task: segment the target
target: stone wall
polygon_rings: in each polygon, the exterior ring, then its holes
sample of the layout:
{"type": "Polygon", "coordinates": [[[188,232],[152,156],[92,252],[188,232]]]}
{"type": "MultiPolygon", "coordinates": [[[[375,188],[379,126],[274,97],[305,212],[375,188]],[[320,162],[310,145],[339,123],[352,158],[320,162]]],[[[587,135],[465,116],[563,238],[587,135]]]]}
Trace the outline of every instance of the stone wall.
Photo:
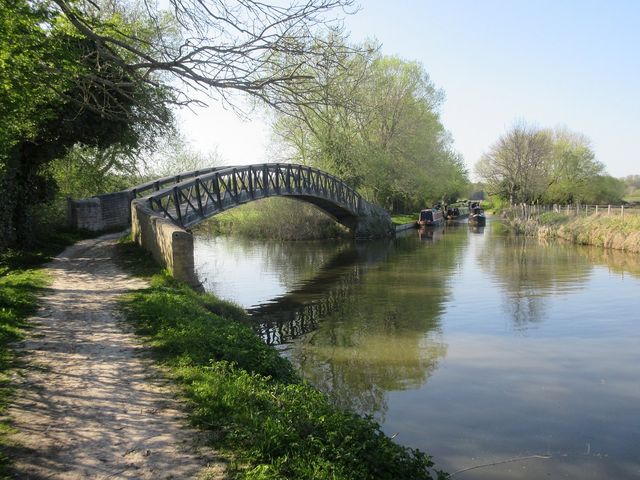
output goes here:
{"type": "Polygon", "coordinates": [[[381,238],[390,237],[395,235],[395,230],[393,226],[391,218],[388,212],[380,206],[361,200],[357,221],[354,232],[356,238],[381,238]]]}
{"type": "Polygon", "coordinates": [[[134,200],[131,204],[131,215],[132,237],[136,243],[151,253],[156,261],[167,268],[176,279],[183,281],[196,287],[199,283],[195,274],[194,263],[193,235],[165,218],[158,215],[146,206],[142,200],[134,200]]]}
{"type": "Polygon", "coordinates": [[[131,218],[131,212],[130,207],[131,195],[129,191],[114,192],[80,200],[68,199],[67,204],[67,217],[69,225],[75,228],[93,231],[124,229],[129,226],[131,218]]]}

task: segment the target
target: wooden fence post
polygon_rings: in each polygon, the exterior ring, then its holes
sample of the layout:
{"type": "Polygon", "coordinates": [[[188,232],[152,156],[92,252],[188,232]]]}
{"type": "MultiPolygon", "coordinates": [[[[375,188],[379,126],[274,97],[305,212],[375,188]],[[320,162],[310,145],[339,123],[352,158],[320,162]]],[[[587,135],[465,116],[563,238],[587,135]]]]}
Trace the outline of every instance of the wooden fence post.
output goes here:
{"type": "Polygon", "coordinates": [[[608,205],[608,213],[607,213],[610,217],[611,213],[611,205],[608,205]]]}
{"type": "Polygon", "coordinates": [[[598,216],[598,205],[596,205],[595,208],[595,215],[598,216]]]}
{"type": "Polygon", "coordinates": [[[624,205],[621,205],[621,217],[624,218],[624,205]]]}

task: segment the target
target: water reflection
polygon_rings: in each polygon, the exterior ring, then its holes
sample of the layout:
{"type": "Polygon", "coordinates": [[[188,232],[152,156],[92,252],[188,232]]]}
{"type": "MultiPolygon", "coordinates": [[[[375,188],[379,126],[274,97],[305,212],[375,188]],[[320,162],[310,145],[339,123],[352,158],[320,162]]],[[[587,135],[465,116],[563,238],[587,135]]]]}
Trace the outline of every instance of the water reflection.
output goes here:
{"type": "MultiPolygon", "coordinates": [[[[375,263],[369,265],[366,275],[362,275],[362,262],[354,262],[351,277],[357,277],[357,282],[351,284],[347,295],[334,295],[335,288],[328,289],[331,308],[319,312],[313,325],[314,330],[306,336],[288,346],[284,354],[296,364],[304,377],[330,396],[337,405],[363,413],[375,415],[382,420],[387,409],[387,396],[389,392],[418,388],[424,384],[446,354],[447,346],[443,340],[439,318],[449,295],[448,281],[466,244],[464,236],[447,235],[446,229],[435,229],[436,237],[446,248],[435,248],[420,241],[424,239],[420,232],[413,231],[405,237],[376,247],[384,252],[374,255],[375,263]]],[[[363,247],[371,256],[372,246],[366,243],[363,247]]]]}
{"type": "Polygon", "coordinates": [[[524,331],[545,319],[546,299],[551,295],[566,294],[582,288],[592,270],[591,262],[577,251],[573,245],[556,245],[552,248],[547,248],[535,239],[519,236],[507,236],[498,237],[493,241],[484,243],[481,252],[476,258],[480,267],[491,275],[499,286],[504,296],[504,309],[511,319],[514,330],[524,331]]]}
{"type": "Polygon", "coordinates": [[[351,244],[348,248],[340,250],[322,266],[313,278],[304,281],[289,292],[262,304],[248,309],[248,313],[256,320],[258,334],[269,344],[277,345],[287,343],[318,328],[321,320],[338,310],[345,301],[360,284],[367,270],[379,262],[391,251],[392,247],[387,240],[365,244],[351,244]]]}
{"type": "Polygon", "coordinates": [[[282,353],[294,362],[303,376],[331,396],[336,404],[378,417],[387,433],[401,432],[396,441],[431,453],[441,468],[450,471],[532,454],[550,454],[552,459],[498,465],[457,474],[456,479],[537,478],[640,478],[640,349],[640,323],[636,312],[640,311],[640,256],[615,251],[540,242],[496,234],[489,222],[486,228],[446,227],[420,239],[418,230],[407,231],[402,239],[378,244],[269,243],[216,240],[214,250],[224,268],[210,275],[218,289],[234,278],[229,297],[252,308],[257,327],[269,342],[281,344],[282,353]]]}

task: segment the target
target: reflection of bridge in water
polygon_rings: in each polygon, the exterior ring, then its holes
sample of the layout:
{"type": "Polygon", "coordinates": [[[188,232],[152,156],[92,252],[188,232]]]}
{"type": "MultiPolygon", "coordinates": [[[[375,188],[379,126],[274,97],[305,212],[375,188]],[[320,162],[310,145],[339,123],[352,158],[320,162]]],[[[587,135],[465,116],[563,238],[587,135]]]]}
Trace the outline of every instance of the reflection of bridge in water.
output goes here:
{"type": "Polygon", "coordinates": [[[393,241],[381,241],[373,245],[369,243],[364,247],[353,245],[337,254],[321,268],[317,275],[292,291],[267,303],[248,309],[248,313],[255,319],[257,331],[267,344],[276,345],[287,343],[317,329],[321,320],[336,310],[361,282],[367,271],[385,258],[393,248],[393,241]]]}

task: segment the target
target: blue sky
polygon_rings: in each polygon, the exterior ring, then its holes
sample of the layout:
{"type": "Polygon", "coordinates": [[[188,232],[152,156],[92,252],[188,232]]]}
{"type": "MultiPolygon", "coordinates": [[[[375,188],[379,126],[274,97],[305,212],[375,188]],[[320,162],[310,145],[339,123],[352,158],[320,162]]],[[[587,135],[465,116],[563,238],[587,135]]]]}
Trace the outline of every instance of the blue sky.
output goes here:
{"type": "MultiPolygon", "coordinates": [[[[435,84],[446,92],[446,101],[442,108],[442,121],[454,138],[455,148],[462,153],[470,171],[483,152],[518,119],[543,127],[563,126],[583,133],[591,139],[597,158],[605,164],[609,173],[616,176],[640,173],[640,158],[638,143],[640,133],[640,1],[606,1],[442,0],[406,1],[362,0],[360,12],[345,19],[345,23],[353,41],[375,38],[382,43],[383,53],[421,62],[435,84]]],[[[214,105],[196,117],[183,115],[187,137],[200,149],[218,149],[228,163],[245,163],[268,160],[269,130],[261,119],[243,123],[214,105]]]]}

